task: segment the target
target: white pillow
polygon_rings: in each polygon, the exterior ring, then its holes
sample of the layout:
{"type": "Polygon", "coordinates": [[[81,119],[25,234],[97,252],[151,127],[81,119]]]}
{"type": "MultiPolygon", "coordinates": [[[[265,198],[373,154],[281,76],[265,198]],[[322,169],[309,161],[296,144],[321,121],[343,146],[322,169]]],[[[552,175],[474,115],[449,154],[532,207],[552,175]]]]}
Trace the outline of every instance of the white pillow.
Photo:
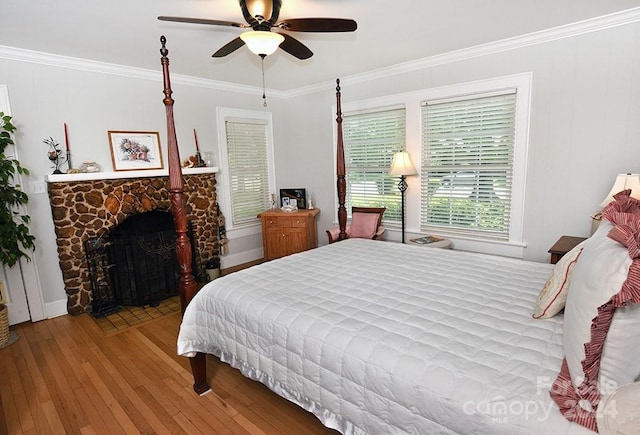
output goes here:
{"type": "Polygon", "coordinates": [[[632,261],[628,254],[627,248],[606,236],[613,226],[609,221],[603,221],[594,235],[587,241],[582,252],[580,260],[575,266],[569,290],[564,316],[564,345],[565,355],[573,384],[577,387],[584,381],[582,362],[585,358],[585,343],[591,342],[591,328],[592,320],[598,316],[598,307],[604,304],[620,291],[632,261]]]}
{"type": "MultiPolygon", "coordinates": [[[[618,387],[635,381],[640,375],[640,307],[640,277],[639,262],[629,269],[633,262],[627,247],[608,236],[615,225],[608,221],[603,221],[596,232],[585,244],[579,260],[576,264],[569,287],[564,316],[564,341],[565,359],[559,375],[552,388],[551,394],[565,417],[596,431],[596,412],[601,399],[614,392],[618,387]],[[629,301],[630,305],[621,307],[622,301],[629,301]]],[[[640,216],[620,213],[621,225],[613,231],[622,236],[621,240],[637,248],[635,237],[639,232],[640,216]],[[628,225],[625,219],[637,221],[628,225]]]]}
{"type": "Polygon", "coordinates": [[[542,289],[535,303],[533,317],[537,319],[543,318],[551,318],[560,312],[565,306],[573,269],[580,256],[586,240],[577,245],[560,259],[556,264],[551,274],[542,289]]]}

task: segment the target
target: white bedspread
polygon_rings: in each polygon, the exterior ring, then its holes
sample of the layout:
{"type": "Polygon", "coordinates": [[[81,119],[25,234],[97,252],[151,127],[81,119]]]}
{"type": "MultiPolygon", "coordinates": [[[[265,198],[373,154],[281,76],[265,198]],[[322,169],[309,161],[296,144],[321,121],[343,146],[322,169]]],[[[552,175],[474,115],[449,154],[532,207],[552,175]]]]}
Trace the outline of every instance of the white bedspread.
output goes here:
{"type": "Polygon", "coordinates": [[[562,316],[540,321],[531,318],[533,303],[550,272],[552,265],[485,255],[359,239],[352,239],[263,264],[214,280],[198,293],[186,310],[178,339],[178,354],[189,356],[196,352],[213,353],[285,397],[313,412],[324,424],[345,433],[394,434],[593,434],[584,428],[566,421],[547,393],[559,370],[562,357],[562,316]]]}

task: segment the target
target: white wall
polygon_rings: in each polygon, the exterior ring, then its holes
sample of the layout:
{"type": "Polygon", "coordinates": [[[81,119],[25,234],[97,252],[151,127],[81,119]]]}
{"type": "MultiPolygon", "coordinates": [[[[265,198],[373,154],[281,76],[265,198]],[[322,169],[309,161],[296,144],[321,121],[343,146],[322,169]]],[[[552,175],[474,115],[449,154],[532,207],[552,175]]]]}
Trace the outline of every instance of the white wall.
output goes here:
{"type": "MultiPolygon", "coordinates": [[[[640,171],[640,25],[636,23],[540,44],[449,63],[372,80],[342,80],[342,103],[524,72],[532,72],[533,76],[528,172],[525,205],[525,259],[548,262],[548,249],[560,235],[589,236],[591,222],[590,218],[611,187],[617,173],[640,171]]],[[[313,186],[318,196],[317,205],[323,209],[319,222],[322,229],[330,226],[335,221],[333,144],[335,140],[332,132],[334,92],[327,91],[288,100],[288,117],[295,119],[281,144],[287,147],[282,153],[307,163],[292,167],[301,169],[286,173],[278,172],[282,180],[296,180],[298,185],[313,186]],[[321,187],[316,174],[324,174],[321,187]]],[[[419,181],[417,177],[408,177],[409,187],[407,194],[407,233],[417,232],[419,227],[419,181]]],[[[419,143],[406,144],[414,156],[420,156],[419,143]]],[[[388,230],[388,238],[399,239],[398,234],[388,230]]]]}
{"type": "MultiPolygon", "coordinates": [[[[635,23],[535,45],[434,65],[389,76],[377,75],[342,78],[343,101],[353,101],[523,72],[533,72],[532,104],[528,171],[525,208],[525,259],[548,261],[547,249],[562,234],[588,236],[591,215],[608,192],[617,173],[640,171],[640,24],[635,23]]],[[[107,136],[108,129],[160,131],[162,143],[166,146],[166,128],[160,75],[119,75],[50,66],[0,58],[0,83],[8,85],[15,123],[19,129],[17,139],[22,163],[33,171],[30,180],[39,180],[51,171],[42,139],[52,136],[63,143],[63,122],[68,123],[73,158],[76,166],[84,160],[96,160],[107,169],[111,167],[107,136]]],[[[273,115],[277,187],[305,187],[312,193],[316,206],[322,210],[318,220],[319,242],[326,243],[325,229],[333,224],[335,217],[335,93],[334,84],[327,83],[313,90],[288,94],[269,92],[269,110],[273,115]]],[[[197,129],[202,152],[217,148],[215,110],[218,106],[256,110],[261,107],[260,91],[222,90],[195,81],[190,85],[174,80],[175,116],[182,156],[193,153],[192,128],[197,129]]],[[[47,194],[30,194],[29,211],[33,218],[33,231],[38,240],[36,255],[45,301],[55,312],[66,299],[58,264],[47,194]]],[[[410,233],[418,228],[418,179],[412,177],[407,195],[407,228],[410,233]]],[[[262,248],[259,236],[230,241],[230,258],[242,259],[245,252],[254,255],[262,248]]],[[[399,238],[391,229],[389,238],[399,238]]],[[[407,144],[415,152],[417,144],[407,144]]]]}

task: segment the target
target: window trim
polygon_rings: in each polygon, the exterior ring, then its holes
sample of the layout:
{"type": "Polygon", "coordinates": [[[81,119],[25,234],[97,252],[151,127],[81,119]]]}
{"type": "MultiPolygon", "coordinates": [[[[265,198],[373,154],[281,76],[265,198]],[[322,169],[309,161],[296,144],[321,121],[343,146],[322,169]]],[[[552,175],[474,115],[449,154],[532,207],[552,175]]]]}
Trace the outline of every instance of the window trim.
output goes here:
{"type": "MultiPolygon", "coordinates": [[[[495,242],[482,240],[471,237],[458,237],[463,244],[468,246],[486,244],[512,246],[523,248],[526,244],[523,239],[524,235],[524,209],[526,189],[527,162],[529,142],[532,73],[525,73],[499,77],[430,89],[423,93],[422,104],[427,101],[465,98],[475,94],[503,90],[512,88],[516,90],[516,117],[514,145],[513,177],[511,205],[511,215],[508,241],[495,242]]],[[[519,249],[517,255],[509,255],[522,258],[524,249],[519,249]]]]}
{"type": "MultiPolygon", "coordinates": [[[[342,113],[351,113],[360,111],[381,110],[391,106],[405,105],[406,111],[406,149],[410,154],[416,167],[421,166],[422,157],[421,148],[422,129],[421,120],[421,105],[425,100],[442,99],[485,91],[509,88],[517,89],[518,97],[516,103],[516,124],[511,211],[511,223],[508,241],[482,240],[459,236],[450,236],[456,249],[466,250],[522,258],[526,244],[523,239],[524,235],[524,211],[527,168],[527,160],[529,152],[529,137],[531,102],[531,92],[533,75],[530,71],[515,74],[425,89],[350,102],[342,102],[342,113]]],[[[409,185],[406,198],[406,231],[407,237],[420,234],[420,212],[421,208],[419,175],[406,178],[409,185]]],[[[399,225],[387,225],[387,239],[400,241],[399,225]]],[[[336,157],[336,148],[337,126],[334,121],[334,161],[336,157]]],[[[334,215],[337,222],[337,195],[334,195],[334,215]]],[[[337,107],[332,105],[332,115],[334,119],[337,107]]]]}
{"type": "Polygon", "coordinates": [[[276,186],[273,131],[272,116],[271,112],[249,110],[218,107],[216,111],[218,134],[218,152],[219,170],[216,180],[217,185],[216,192],[218,203],[223,214],[230,217],[225,220],[228,239],[236,237],[242,237],[261,233],[261,224],[257,216],[255,222],[239,225],[234,227],[231,219],[230,174],[227,153],[226,120],[235,121],[243,120],[253,123],[265,124],[266,128],[267,164],[269,175],[269,191],[275,191],[276,186]]]}

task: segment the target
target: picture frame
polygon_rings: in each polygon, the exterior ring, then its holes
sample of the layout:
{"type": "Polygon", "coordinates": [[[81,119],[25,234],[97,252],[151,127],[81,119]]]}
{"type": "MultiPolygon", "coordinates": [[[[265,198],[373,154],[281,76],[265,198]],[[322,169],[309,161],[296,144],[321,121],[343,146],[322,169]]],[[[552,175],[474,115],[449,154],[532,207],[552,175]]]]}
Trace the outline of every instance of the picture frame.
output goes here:
{"type": "Polygon", "coordinates": [[[162,153],[160,143],[160,137],[158,132],[134,131],[121,131],[109,130],[108,134],[112,159],[113,171],[147,170],[158,169],[163,169],[163,164],[162,153]]]}
{"type": "Polygon", "coordinates": [[[280,197],[281,207],[288,206],[293,206],[292,202],[296,204],[298,209],[306,209],[307,203],[306,189],[302,188],[290,188],[288,189],[280,189],[280,197]]]}

